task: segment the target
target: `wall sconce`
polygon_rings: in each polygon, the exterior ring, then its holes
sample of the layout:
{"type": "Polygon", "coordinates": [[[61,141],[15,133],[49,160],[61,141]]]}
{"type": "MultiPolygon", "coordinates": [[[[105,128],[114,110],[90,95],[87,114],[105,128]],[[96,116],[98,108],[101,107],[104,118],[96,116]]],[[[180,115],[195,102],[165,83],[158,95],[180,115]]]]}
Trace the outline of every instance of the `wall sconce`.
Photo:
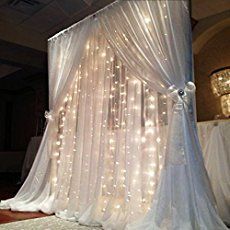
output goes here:
{"type": "Polygon", "coordinates": [[[212,72],[210,76],[211,80],[211,85],[213,93],[218,97],[220,97],[222,112],[223,113],[225,117],[230,117],[230,67],[223,67],[225,68],[218,69],[212,72]]]}

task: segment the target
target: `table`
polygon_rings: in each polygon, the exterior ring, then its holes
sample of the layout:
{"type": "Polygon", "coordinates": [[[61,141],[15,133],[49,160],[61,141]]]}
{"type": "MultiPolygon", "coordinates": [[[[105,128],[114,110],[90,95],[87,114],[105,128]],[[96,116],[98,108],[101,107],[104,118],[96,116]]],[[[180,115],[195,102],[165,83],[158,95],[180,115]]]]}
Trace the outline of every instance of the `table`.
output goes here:
{"type": "Polygon", "coordinates": [[[207,170],[214,194],[215,194],[217,205],[218,211],[222,219],[228,224],[230,224],[230,120],[220,120],[220,121],[198,122],[198,133],[200,141],[202,147],[205,166],[207,170]]]}

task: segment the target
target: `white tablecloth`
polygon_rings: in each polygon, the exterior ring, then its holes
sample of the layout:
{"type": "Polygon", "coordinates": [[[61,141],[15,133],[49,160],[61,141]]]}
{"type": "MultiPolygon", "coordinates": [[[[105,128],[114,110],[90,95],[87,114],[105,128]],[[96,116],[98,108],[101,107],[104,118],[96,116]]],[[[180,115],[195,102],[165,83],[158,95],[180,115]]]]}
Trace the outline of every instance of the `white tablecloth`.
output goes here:
{"type": "Polygon", "coordinates": [[[226,223],[230,224],[230,120],[225,121],[218,121],[202,122],[198,123],[198,132],[200,141],[203,151],[205,164],[216,199],[217,205],[218,210],[221,217],[226,223]]]}

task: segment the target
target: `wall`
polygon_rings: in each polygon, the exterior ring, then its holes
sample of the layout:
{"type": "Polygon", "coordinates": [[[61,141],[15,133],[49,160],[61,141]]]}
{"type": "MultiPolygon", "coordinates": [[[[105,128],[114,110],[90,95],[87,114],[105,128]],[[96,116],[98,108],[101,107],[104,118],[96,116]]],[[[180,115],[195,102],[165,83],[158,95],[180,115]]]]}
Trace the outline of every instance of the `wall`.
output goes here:
{"type": "Polygon", "coordinates": [[[31,91],[28,90],[28,91],[18,95],[14,98],[13,102],[12,111],[11,129],[10,148],[12,150],[25,150],[31,137],[35,135],[36,120],[35,117],[35,92],[31,91]]]}
{"type": "Polygon", "coordinates": [[[197,113],[198,121],[213,120],[216,114],[221,114],[220,99],[215,97],[211,91],[211,87],[209,75],[213,70],[227,66],[230,66],[230,44],[229,40],[230,36],[230,26],[217,34],[205,44],[199,52],[199,53],[194,56],[195,80],[197,88],[196,94],[197,102],[197,113]]]}
{"type": "MultiPolygon", "coordinates": [[[[23,88],[16,90],[0,90],[0,95],[1,99],[0,104],[0,151],[25,151],[29,142],[31,137],[36,135],[40,135],[45,120],[44,115],[44,111],[47,110],[47,76],[44,76],[44,74],[39,74],[30,78],[30,80],[26,80],[26,83],[23,88]],[[38,126],[40,123],[40,128],[38,131],[38,126]],[[41,125],[41,119],[44,122],[41,125]]],[[[9,77],[9,81],[12,81],[11,86],[13,87],[14,82],[9,77]]],[[[0,84],[1,87],[1,81],[0,84]]]]}

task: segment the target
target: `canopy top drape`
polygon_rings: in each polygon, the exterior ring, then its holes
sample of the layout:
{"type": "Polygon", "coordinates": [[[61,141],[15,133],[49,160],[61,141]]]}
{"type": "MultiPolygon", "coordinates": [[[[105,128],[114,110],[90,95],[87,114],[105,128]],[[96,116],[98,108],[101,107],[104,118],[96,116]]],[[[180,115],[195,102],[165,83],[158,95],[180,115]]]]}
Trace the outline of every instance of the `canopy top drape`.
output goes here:
{"type": "Polygon", "coordinates": [[[190,18],[187,1],[176,0],[154,1],[117,1],[91,16],[49,39],[49,102],[50,112],[46,114],[48,124],[39,150],[29,176],[18,193],[14,198],[1,202],[1,207],[22,211],[42,211],[46,213],[54,213],[59,217],[91,226],[101,226],[105,229],[153,230],[164,229],[188,230],[199,229],[226,229],[215,209],[215,203],[203,163],[202,154],[198,140],[194,120],[195,109],[194,105],[195,85],[191,82],[193,74],[192,63],[190,18]]]}
{"type": "MultiPolygon", "coordinates": [[[[126,60],[126,64],[131,71],[135,65],[134,75],[138,78],[144,81],[162,93],[166,93],[168,88],[173,85],[180,89],[185,87],[185,83],[193,79],[192,69],[191,34],[191,30],[190,26],[184,26],[190,24],[188,5],[187,1],[136,1],[126,1],[118,0],[93,15],[86,18],[54,36],[48,40],[50,44],[59,40],[65,40],[68,44],[67,39],[63,39],[66,33],[70,34],[83,23],[85,24],[82,30],[79,34],[86,31],[90,23],[91,29],[95,26],[102,27],[108,39],[109,43],[115,47],[119,53],[120,58],[124,61],[129,58],[129,62],[126,60]],[[125,48],[128,52],[125,56],[121,53],[125,48]],[[127,15],[124,9],[129,10],[130,15],[127,15]],[[111,37],[116,38],[114,43],[111,37]],[[160,17],[163,20],[155,20],[160,17]],[[117,35],[117,29],[121,32],[117,35]],[[135,57],[131,54],[135,52],[135,57]],[[137,29],[140,31],[136,34],[137,29]],[[120,20],[117,22],[117,17],[120,20]],[[100,25],[97,24],[100,20],[100,25]],[[129,25],[129,30],[126,29],[129,25]],[[118,23],[119,21],[124,23],[118,23]],[[172,48],[172,43],[174,44],[172,48]]],[[[50,83],[54,80],[50,78],[50,83]]],[[[78,39],[82,41],[81,37],[78,39]]]]}

